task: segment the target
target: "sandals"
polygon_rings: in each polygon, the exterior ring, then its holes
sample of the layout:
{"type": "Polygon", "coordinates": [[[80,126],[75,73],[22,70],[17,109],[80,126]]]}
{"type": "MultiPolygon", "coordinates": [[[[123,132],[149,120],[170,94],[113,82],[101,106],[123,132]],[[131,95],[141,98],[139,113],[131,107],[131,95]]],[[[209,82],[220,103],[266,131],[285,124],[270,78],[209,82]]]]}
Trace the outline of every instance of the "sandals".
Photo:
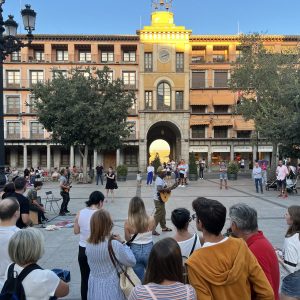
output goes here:
{"type": "Polygon", "coordinates": [[[157,236],[161,235],[156,231],[154,231],[153,230],[152,235],[157,236]]]}
{"type": "Polygon", "coordinates": [[[171,232],[173,230],[167,227],[163,229],[162,228],[162,232],[171,232]]]}

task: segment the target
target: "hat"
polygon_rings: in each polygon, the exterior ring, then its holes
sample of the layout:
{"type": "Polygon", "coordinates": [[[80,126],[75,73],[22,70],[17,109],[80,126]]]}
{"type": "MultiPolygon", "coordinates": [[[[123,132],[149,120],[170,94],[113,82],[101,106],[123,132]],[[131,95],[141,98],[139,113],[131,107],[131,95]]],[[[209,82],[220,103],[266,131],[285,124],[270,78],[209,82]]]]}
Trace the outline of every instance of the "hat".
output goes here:
{"type": "Polygon", "coordinates": [[[160,165],[157,169],[157,173],[160,173],[165,171],[165,169],[161,166],[160,165]]]}

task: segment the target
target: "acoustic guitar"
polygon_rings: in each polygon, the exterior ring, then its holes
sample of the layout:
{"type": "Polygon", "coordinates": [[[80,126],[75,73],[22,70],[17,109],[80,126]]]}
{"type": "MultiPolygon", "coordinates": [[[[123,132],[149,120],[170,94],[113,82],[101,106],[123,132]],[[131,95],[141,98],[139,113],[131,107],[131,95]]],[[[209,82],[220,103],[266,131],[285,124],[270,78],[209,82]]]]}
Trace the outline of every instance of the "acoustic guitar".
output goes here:
{"type": "Polygon", "coordinates": [[[72,181],[68,183],[64,189],[63,187],[63,191],[67,193],[69,192],[72,187],[72,185],[71,187],[72,181]]]}
{"type": "Polygon", "coordinates": [[[166,203],[169,199],[171,195],[171,190],[172,190],[178,187],[178,183],[177,182],[175,183],[170,187],[168,189],[170,190],[168,191],[159,192],[159,196],[162,202],[166,203]]]}

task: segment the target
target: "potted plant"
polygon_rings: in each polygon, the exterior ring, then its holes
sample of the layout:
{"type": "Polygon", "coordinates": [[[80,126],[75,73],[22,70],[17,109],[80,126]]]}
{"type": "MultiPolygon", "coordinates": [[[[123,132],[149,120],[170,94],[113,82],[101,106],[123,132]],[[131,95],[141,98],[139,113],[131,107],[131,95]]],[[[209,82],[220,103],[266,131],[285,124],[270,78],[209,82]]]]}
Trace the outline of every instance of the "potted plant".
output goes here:
{"type": "Polygon", "coordinates": [[[237,180],[237,176],[239,169],[238,163],[234,161],[230,161],[227,167],[228,180],[237,180]]]}
{"type": "Polygon", "coordinates": [[[128,172],[128,169],[126,165],[119,165],[116,170],[117,172],[117,180],[120,181],[126,181],[127,176],[128,172]]]}
{"type": "Polygon", "coordinates": [[[194,153],[193,152],[189,154],[189,179],[192,181],[197,181],[198,177],[197,165],[196,162],[194,153]]]}

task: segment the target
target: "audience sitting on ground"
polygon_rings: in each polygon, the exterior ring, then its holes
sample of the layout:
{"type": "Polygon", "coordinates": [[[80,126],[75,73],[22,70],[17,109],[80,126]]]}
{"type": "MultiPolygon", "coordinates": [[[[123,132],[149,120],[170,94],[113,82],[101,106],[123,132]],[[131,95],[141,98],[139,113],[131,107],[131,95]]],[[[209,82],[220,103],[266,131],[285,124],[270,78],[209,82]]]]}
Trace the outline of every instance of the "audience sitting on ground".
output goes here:
{"type": "Polygon", "coordinates": [[[97,299],[106,300],[116,299],[121,300],[126,299],[120,287],[119,275],[111,259],[109,252],[109,246],[114,253],[117,259],[122,265],[130,267],[134,266],[136,262],[135,258],[131,250],[118,235],[113,235],[113,239],[111,241],[113,224],[110,214],[102,208],[94,213],[91,218],[91,232],[86,247],[86,254],[90,271],[88,283],[88,300],[93,300],[97,299]]]}
{"type": "Polygon", "coordinates": [[[12,197],[16,198],[19,203],[20,207],[20,217],[16,223],[17,227],[22,228],[24,228],[31,224],[31,221],[29,217],[29,201],[23,194],[25,193],[26,189],[27,182],[25,178],[23,177],[17,177],[14,182],[15,188],[15,192],[10,195],[10,197],[12,197]]]}
{"type": "Polygon", "coordinates": [[[267,278],[252,252],[248,248],[245,242],[240,239],[229,237],[224,237],[221,233],[226,220],[226,209],[224,205],[217,201],[200,197],[193,201],[192,206],[196,213],[196,223],[197,229],[203,233],[203,237],[205,242],[202,247],[193,253],[187,261],[188,276],[191,284],[196,290],[198,299],[202,300],[215,299],[213,300],[236,299],[250,300],[254,294],[256,299],[274,300],[274,294],[271,286],[267,278]]]}
{"type": "Polygon", "coordinates": [[[34,188],[29,190],[27,196],[27,197],[29,201],[29,207],[30,211],[33,211],[38,213],[38,220],[39,224],[43,224],[41,223],[46,222],[49,220],[45,217],[45,210],[40,200],[40,197],[37,196],[37,192],[42,189],[43,183],[40,181],[35,181],[34,184],[34,188]]]}
{"type": "MultiPolygon", "coordinates": [[[[42,269],[38,266],[34,269],[33,265],[40,259],[44,253],[44,239],[43,234],[39,230],[32,228],[28,228],[17,231],[11,238],[9,242],[8,251],[11,261],[13,262],[12,269],[16,274],[20,274],[26,268],[33,269],[24,279],[22,283],[24,290],[27,299],[34,300],[48,300],[51,296],[60,297],[68,296],[69,290],[69,285],[63,281],[51,270],[42,269]]],[[[7,276],[9,276],[10,266],[8,269],[7,276]]]]}
{"type": "Polygon", "coordinates": [[[0,243],[1,247],[0,248],[0,290],[1,292],[5,279],[5,273],[8,267],[11,262],[8,252],[8,247],[9,241],[12,235],[20,229],[16,227],[16,223],[20,216],[20,207],[18,201],[15,199],[6,198],[6,199],[0,201],[0,243]]]}
{"type": "Polygon", "coordinates": [[[240,204],[236,204],[229,208],[229,214],[231,226],[232,235],[239,238],[243,238],[246,242],[249,248],[256,258],[262,268],[272,287],[275,296],[275,300],[279,300],[279,285],[280,281],[279,266],[274,248],[264,235],[263,232],[258,230],[257,211],[245,204],[241,203],[240,204]]]}
{"type": "Polygon", "coordinates": [[[187,300],[185,299],[193,300],[197,299],[195,290],[192,286],[183,284],[183,275],[181,251],[177,242],[171,238],[165,238],[165,239],[158,241],[153,247],[150,254],[148,264],[145,275],[144,285],[136,286],[133,290],[129,298],[130,300],[147,299],[154,299],[161,300],[166,299],[187,300]]]}
{"type": "Polygon", "coordinates": [[[125,237],[126,241],[130,244],[130,247],[136,259],[136,265],[132,268],[141,281],[143,280],[145,270],[147,266],[148,260],[153,244],[152,230],[155,228],[155,221],[153,217],[147,215],[145,207],[143,200],[139,197],[133,197],[129,204],[128,214],[128,218],[125,222],[124,226],[125,230],[125,237]]]}
{"type": "Polygon", "coordinates": [[[192,234],[188,231],[189,225],[192,219],[188,210],[184,208],[178,208],[174,210],[173,211],[171,217],[172,222],[176,228],[176,233],[174,237],[173,237],[178,243],[181,250],[182,256],[182,257],[187,258],[196,250],[200,248],[201,248],[201,242],[199,236],[196,234],[198,233],[192,234]]]}
{"type": "Polygon", "coordinates": [[[55,166],[53,173],[52,171],[51,177],[53,181],[57,181],[59,179],[60,175],[57,168],[55,166]]]}
{"type": "Polygon", "coordinates": [[[280,264],[282,282],[280,300],[300,300],[300,206],[293,205],[289,207],[286,212],[285,217],[286,221],[289,226],[286,234],[282,251],[278,252],[278,260],[280,264]]]}
{"type": "Polygon", "coordinates": [[[15,187],[14,182],[9,182],[11,183],[7,183],[4,187],[2,193],[2,199],[4,199],[11,196],[15,191],[15,187]]]}
{"type": "Polygon", "coordinates": [[[74,234],[80,234],[79,242],[78,261],[80,269],[81,277],[81,299],[86,300],[87,298],[88,286],[88,282],[90,270],[87,260],[86,253],[85,255],[87,240],[90,235],[90,220],[92,216],[95,212],[103,207],[104,198],[105,198],[103,194],[99,191],[95,191],[90,194],[89,199],[86,203],[86,207],[78,212],[75,219],[74,224],[74,234]]]}

